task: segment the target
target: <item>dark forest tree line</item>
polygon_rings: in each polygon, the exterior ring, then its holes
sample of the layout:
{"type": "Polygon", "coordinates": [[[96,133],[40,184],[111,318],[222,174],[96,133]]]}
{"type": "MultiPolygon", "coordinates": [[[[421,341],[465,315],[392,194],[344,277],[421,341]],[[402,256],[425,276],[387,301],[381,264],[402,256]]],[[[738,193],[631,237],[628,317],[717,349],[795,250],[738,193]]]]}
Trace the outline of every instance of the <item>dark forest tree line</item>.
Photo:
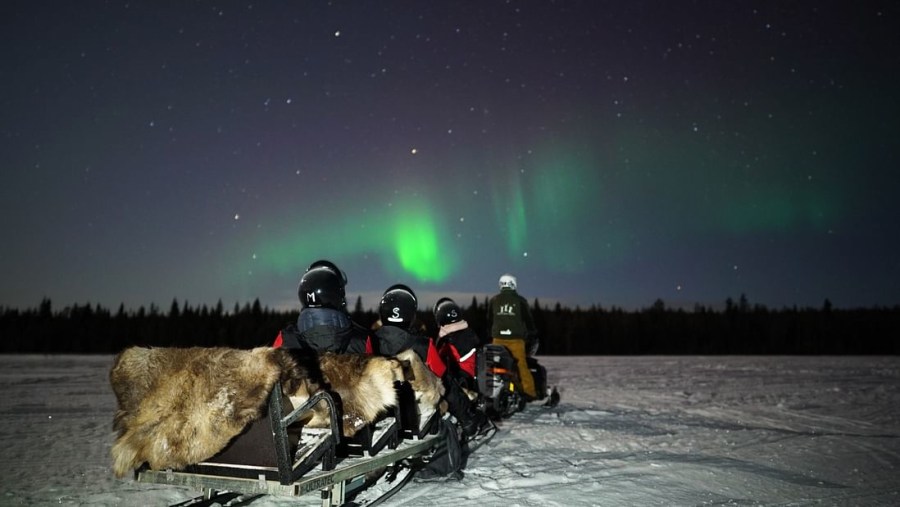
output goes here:
{"type": "MultiPolygon", "coordinates": [[[[821,308],[787,308],[772,310],[760,305],[750,305],[744,295],[736,302],[728,298],[722,311],[698,305],[691,311],[667,308],[661,299],[648,308],[633,311],[595,306],[588,309],[544,306],[536,299],[531,306],[540,336],[540,355],[740,354],[899,354],[900,350],[896,337],[900,335],[900,308],[835,309],[826,299],[821,308]]],[[[113,312],[97,304],[74,305],[54,311],[50,299],[44,299],[36,309],[0,309],[0,353],[114,353],[132,345],[161,346],[224,346],[242,348],[270,345],[281,328],[297,320],[298,311],[277,311],[261,306],[258,300],[226,310],[221,301],[213,307],[191,305],[174,300],[166,311],[152,305],[148,309],[126,310],[122,304],[113,312]]],[[[465,318],[482,338],[486,337],[486,300],[480,302],[474,297],[464,310],[465,318]]],[[[378,318],[375,312],[365,309],[358,298],[350,315],[363,326],[371,326],[378,318]]],[[[434,320],[429,312],[423,310],[419,316],[429,335],[436,336],[434,320]]]]}

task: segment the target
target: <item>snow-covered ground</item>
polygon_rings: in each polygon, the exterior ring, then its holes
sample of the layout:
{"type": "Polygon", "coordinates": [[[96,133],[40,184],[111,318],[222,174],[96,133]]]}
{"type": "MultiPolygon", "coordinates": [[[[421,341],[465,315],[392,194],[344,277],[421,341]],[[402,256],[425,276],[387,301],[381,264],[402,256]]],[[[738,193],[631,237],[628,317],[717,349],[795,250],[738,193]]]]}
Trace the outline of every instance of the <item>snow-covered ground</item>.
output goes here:
{"type": "MultiPolygon", "coordinates": [[[[389,501],[389,505],[573,506],[582,505],[900,505],[900,357],[542,357],[553,383],[560,385],[564,401],[554,409],[531,408],[505,421],[495,438],[471,456],[464,480],[457,482],[412,482],[389,501]]],[[[0,505],[166,505],[197,495],[188,489],[143,484],[113,478],[110,470],[111,424],[115,403],[107,378],[112,356],[0,356],[0,505]]],[[[296,506],[292,499],[261,497],[252,506],[296,506]]]]}

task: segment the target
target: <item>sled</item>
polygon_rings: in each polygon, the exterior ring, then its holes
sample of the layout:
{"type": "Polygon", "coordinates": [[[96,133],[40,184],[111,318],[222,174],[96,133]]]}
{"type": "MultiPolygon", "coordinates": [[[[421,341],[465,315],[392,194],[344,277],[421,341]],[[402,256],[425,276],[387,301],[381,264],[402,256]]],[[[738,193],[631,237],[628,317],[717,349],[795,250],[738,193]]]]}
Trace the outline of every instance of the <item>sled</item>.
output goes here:
{"type": "Polygon", "coordinates": [[[383,497],[402,487],[412,475],[412,463],[429,454],[439,443],[437,430],[440,413],[436,411],[429,420],[419,420],[414,400],[412,405],[403,397],[394,411],[365,427],[351,438],[343,438],[340,431],[338,403],[327,391],[318,392],[303,404],[284,415],[283,394],[280,384],[276,383],[269,397],[267,415],[256,422],[219,454],[207,461],[188,466],[181,470],[163,470],[139,469],[136,473],[137,482],[185,486],[200,490],[208,501],[223,494],[257,495],[264,494],[279,496],[297,497],[320,491],[323,507],[344,504],[350,494],[358,493],[375,472],[393,475],[395,484],[383,497]],[[329,428],[302,428],[298,437],[291,425],[304,419],[318,403],[327,403],[331,417],[329,428]],[[407,469],[406,479],[395,479],[402,468],[407,469]]]}

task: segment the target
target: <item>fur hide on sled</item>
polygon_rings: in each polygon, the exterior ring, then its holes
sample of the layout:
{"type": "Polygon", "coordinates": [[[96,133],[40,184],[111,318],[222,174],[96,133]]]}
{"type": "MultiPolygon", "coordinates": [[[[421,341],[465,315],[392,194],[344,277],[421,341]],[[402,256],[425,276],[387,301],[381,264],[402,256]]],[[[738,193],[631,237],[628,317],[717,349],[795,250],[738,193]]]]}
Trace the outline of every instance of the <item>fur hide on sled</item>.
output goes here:
{"type": "MultiPolygon", "coordinates": [[[[342,355],[327,353],[319,357],[319,365],[326,389],[337,394],[343,407],[343,435],[351,436],[385,412],[388,407],[396,406],[398,402],[394,381],[408,381],[413,390],[420,419],[427,420],[437,409],[445,390],[442,381],[437,378],[413,350],[406,349],[393,358],[346,354],[342,355]]],[[[316,391],[300,385],[298,389],[284,390],[294,408],[302,405],[316,391]]],[[[329,427],[328,411],[317,411],[307,424],[311,427],[329,427]]]]}
{"type": "MultiPolygon", "coordinates": [[[[433,410],[443,393],[443,386],[414,353],[399,359],[371,356],[325,354],[319,358],[301,357],[294,351],[264,347],[248,350],[224,348],[154,348],[132,347],[119,354],[109,375],[118,404],[113,426],[118,435],[111,451],[114,473],[121,477],[146,462],[152,469],[177,469],[209,459],[224,448],[252,422],[262,417],[275,382],[280,382],[284,393],[298,406],[321,388],[336,393],[341,398],[343,434],[349,437],[397,403],[394,381],[410,380],[421,407],[430,403],[433,410]]],[[[328,427],[330,418],[325,404],[319,404],[307,425],[314,427],[328,427]]]]}

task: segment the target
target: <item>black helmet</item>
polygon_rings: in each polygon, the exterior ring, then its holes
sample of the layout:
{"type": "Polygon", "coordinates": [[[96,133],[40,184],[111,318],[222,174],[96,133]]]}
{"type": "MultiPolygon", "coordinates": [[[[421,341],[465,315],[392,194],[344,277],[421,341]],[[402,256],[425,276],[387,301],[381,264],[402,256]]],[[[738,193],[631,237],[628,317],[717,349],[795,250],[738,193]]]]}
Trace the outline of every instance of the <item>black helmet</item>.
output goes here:
{"type": "Polygon", "coordinates": [[[310,265],[306,273],[302,276],[298,289],[298,294],[301,304],[305,308],[329,308],[339,310],[344,310],[346,306],[345,289],[347,281],[345,274],[334,264],[326,260],[319,260],[310,265]]]}
{"type": "Polygon", "coordinates": [[[413,291],[407,286],[401,284],[397,284],[388,288],[384,293],[379,306],[379,313],[382,325],[389,325],[407,329],[411,328],[416,316],[417,308],[417,299],[413,291]]]}
{"type": "Polygon", "coordinates": [[[442,298],[434,305],[434,314],[435,320],[438,326],[444,326],[453,323],[459,322],[462,318],[462,312],[458,305],[451,298],[442,298]]]}

